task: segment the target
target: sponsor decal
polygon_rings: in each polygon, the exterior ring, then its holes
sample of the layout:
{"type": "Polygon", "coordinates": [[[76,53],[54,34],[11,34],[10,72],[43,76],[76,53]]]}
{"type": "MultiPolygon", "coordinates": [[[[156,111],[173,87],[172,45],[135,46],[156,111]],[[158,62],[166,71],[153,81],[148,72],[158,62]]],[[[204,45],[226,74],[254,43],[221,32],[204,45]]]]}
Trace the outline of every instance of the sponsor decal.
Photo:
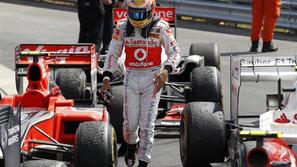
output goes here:
{"type": "Polygon", "coordinates": [[[125,66],[128,68],[149,68],[155,66],[159,66],[161,62],[161,58],[160,53],[161,55],[162,48],[158,47],[154,48],[150,47],[146,48],[144,47],[125,47],[126,58],[125,61],[125,66]]]}
{"type": "MultiPolygon", "coordinates": [[[[162,19],[171,22],[175,22],[175,17],[176,13],[175,8],[163,8],[165,7],[159,8],[157,6],[156,10],[156,14],[162,19]]],[[[127,9],[125,8],[116,8],[114,9],[113,10],[113,19],[115,23],[121,20],[126,19],[127,15],[127,9]]]]}
{"type": "Polygon", "coordinates": [[[172,35],[173,33],[171,29],[172,28],[169,28],[164,31],[169,35],[172,35]]]}
{"type": "Polygon", "coordinates": [[[157,27],[153,27],[151,30],[150,35],[151,38],[159,38],[160,37],[161,29],[159,26],[155,26],[157,27]]]}
{"type": "Polygon", "coordinates": [[[114,11],[114,16],[115,18],[120,20],[121,19],[125,19],[127,15],[127,10],[123,10],[125,9],[121,10],[117,9],[119,10],[114,10],[115,12],[114,11]]]}
{"type": "Polygon", "coordinates": [[[129,67],[140,67],[145,68],[146,67],[150,67],[154,65],[154,62],[150,61],[152,62],[129,62],[129,67]]]}
{"type": "Polygon", "coordinates": [[[148,36],[151,38],[160,38],[160,34],[154,34],[152,33],[148,36]]]}
{"type": "Polygon", "coordinates": [[[157,41],[152,39],[152,40],[135,39],[134,39],[128,39],[130,40],[126,40],[125,43],[128,47],[129,45],[134,47],[141,46],[158,46],[160,45],[160,41],[158,39],[157,41]]]}
{"type": "Polygon", "coordinates": [[[297,64],[296,59],[292,57],[280,58],[255,58],[255,57],[252,59],[241,59],[240,61],[241,65],[245,66],[252,65],[278,65],[291,64],[295,65],[297,64]]]}
{"type": "Polygon", "coordinates": [[[39,52],[43,52],[60,53],[80,53],[89,52],[89,46],[75,46],[67,47],[69,46],[62,47],[64,46],[58,47],[60,46],[50,46],[38,45],[34,50],[34,47],[28,48],[22,48],[23,50],[21,51],[26,52],[32,51],[39,52]]]}
{"type": "MultiPolygon", "coordinates": [[[[47,62],[51,62],[50,61],[54,62],[55,61],[59,64],[66,64],[66,59],[68,58],[64,57],[56,57],[54,58],[46,59],[47,62]]],[[[64,56],[66,55],[62,55],[60,56],[64,56]]],[[[28,61],[29,63],[29,60],[28,61]]],[[[33,63],[33,60],[32,61],[33,63]]]]}
{"type": "Polygon", "coordinates": [[[146,59],[147,57],[147,53],[144,49],[140,48],[138,49],[136,49],[134,53],[134,56],[136,60],[140,62],[146,59]]]}
{"type": "Polygon", "coordinates": [[[6,126],[1,126],[0,132],[1,136],[1,145],[3,150],[4,150],[8,147],[19,141],[19,137],[20,127],[19,125],[16,125],[12,127],[7,129],[7,128],[4,127],[6,126]]]}
{"type": "Polygon", "coordinates": [[[111,56],[107,57],[107,61],[108,63],[107,68],[110,69],[112,68],[112,62],[111,57],[113,57],[113,55],[109,55],[111,56]]]}
{"type": "Polygon", "coordinates": [[[285,113],[284,113],[282,114],[281,114],[279,118],[275,119],[275,122],[285,124],[286,123],[290,123],[291,122],[287,117],[285,113]]]}
{"type": "Polygon", "coordinates": [[[157,12],[157,16],[160,16],[158,17],[165,19],[163,18],[168,18],[164,20],[170,19],[172,19],[176,16],[173,15],[175,15],[174,11],[167,10],[169,11],[164,10],[160,11],[162,10],[158,11],[157,9],[156,14],[157,12]]]}
{"type": "Polygon", "coordinates": [[[9,146],[19,141],[19,137],[18,134],[19,136],[18,132],[19,134],[20,129],[19,125],[17,125],[9,129],[8,130],[8,137],[9,135],[8,142],[8,146],[9,146]]]}
{"type": "Polygon", "coordinates": [[[116,40],[119,40],[120,34],[120,33],[119,29],[115,29],[113,34],[112,38],[116,40]]]}
{"type": "Polygon", "coordinates": [[[160,34],[161,30],[161,28],[159,27],[154,27],[151,29],[151,33],[158,34],[160,34]]]}
{"type": "Polygon", "coordinates": [[[174,40],[170,42],[170,46],[173,46],[177,44],[177,42],[174,38],[174,40]]]}

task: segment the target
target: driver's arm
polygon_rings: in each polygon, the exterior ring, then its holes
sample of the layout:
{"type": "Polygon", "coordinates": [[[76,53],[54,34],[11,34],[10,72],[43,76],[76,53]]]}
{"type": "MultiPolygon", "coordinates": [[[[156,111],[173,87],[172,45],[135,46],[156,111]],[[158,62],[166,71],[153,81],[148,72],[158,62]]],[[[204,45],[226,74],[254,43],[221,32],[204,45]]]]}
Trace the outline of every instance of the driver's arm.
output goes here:
{"type": "Polygon", "coordinates": [[[103,75],[103,80],[110,80],[113,78],[113,74],[114,72],[118,67],[118,60],[122,53],[124,44],[122,28],[124,23],[122,20],[121,22],[119,22],[114,30],[111,43],[110,44],[109,50],[106,57],[103,70],[104,70],[103,75]]]}
{"type": "Polygon", "coordinates": [[[180,51],[176,40],[172,31],[167,22],[161,21],[164,22],[164,26],[165,24],[162,34],[162,43],[165,50],[166,56],[167,54],[167,59],[164,64],[164,68],[168,70],[169,73],[175,70],[181,60],[180,51]]]}

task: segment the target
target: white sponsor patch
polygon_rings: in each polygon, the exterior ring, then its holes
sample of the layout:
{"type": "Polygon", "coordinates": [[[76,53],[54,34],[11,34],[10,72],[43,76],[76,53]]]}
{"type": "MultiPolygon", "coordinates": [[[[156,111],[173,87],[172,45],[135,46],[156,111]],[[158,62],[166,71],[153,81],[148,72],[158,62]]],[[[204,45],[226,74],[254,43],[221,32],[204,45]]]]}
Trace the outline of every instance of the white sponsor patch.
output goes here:
{"type": "Polygon", "coordinates": [[[255,66],[260,65],[265,66],[265,65],[269,66],[286,65],[296,65],[296,61],[295,57],[278,57],[274,58],[270,57],[258,57],[260,58],[254,57],[251,57],[247,58],[242,58],[240,61],[241,65],[244,66],[255,66]]]}

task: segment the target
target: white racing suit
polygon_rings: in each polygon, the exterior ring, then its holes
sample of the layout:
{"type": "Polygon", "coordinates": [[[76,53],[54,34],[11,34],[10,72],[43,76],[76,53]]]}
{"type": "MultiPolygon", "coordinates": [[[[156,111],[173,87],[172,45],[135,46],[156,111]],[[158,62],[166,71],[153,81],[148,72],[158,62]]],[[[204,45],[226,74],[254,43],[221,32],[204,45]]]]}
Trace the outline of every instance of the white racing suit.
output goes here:
{"type": "Polygon", "coordinates": [[[138,159],[146,162],[150,162],[154,136],[155,123],[161,91],[154,93],[154,82],[155,74],[158,74],[165,66],[171,71],[175,69],[180,60],[180,52],[173,34],[167,22],[161,20],[155,23],[146,39],[141,34],[142,30],[136,29],[129,36],[126,31],[128,22],[125,20],[118,23],[114,31],[113,38],[111,42],[104,67],[104,73],[112,74],[119,65],[117,64],[118,60],[124,50],[126,55],[124,63],[125,67],[124,94],[124,101],[123,118],[124,116],[123,130],[124,140],[129,144],[135,144],[139,141],[139,146],[137,154],[138,159]],[[160,55],[165,52],[165,57],[160,55]]]}

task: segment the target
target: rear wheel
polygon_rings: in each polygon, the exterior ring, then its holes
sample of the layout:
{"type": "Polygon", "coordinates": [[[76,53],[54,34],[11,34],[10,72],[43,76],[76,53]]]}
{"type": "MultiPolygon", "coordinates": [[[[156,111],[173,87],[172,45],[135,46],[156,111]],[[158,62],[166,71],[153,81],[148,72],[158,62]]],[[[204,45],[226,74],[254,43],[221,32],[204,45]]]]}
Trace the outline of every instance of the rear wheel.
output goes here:
{"type": "Polygon", "coordinates": [[[221,108],[217,103],[209,102],[191,102],[184,109],[182,116],[180,128],[180,154],[183,166],[183,167],[204,166],[209,166],[210,163],[217,162],[224,162],[225,152],[226,136],[224,115],[221,108]]]}
{"type": "MultiPolygon", "coordinates": [[[[0,167],[4,167],[5,163],[4,165],[4,160],[2,159],[0,159],[0,167]]],[[[1,150],[0,149],[0,151],[1,151],[1,150]]]]}
{"type": "Polygon", "coordinates": [[[197,55],[204,56],[205,62],[204,61],[205,66],[213,66],[220,70],[220,54],[219,49],[216,43],[194,43],[190,45],[189,54],[192,55],[197,55]]]}
{"type": "Polygon", "coordinates": [[[85,72],[81,69],[76,69],[72,68],[74,69],[61,69],[57,72],[56,83],[60,88],[64,97],[67,99],[84,99],[85,97],[86,80],[86,76],[85,72]]]}
{"type": "Polygon", "coordinates": [[[191,86],[193,94],[193,101],[200,101],[221,103],[222,101],[222,89],[220,76],[220,72],[214,67],[197,67],[192,71],[191,76],[191,86]]]}
{"type": "Polygon", "coordinates": [[[75,167],[82,167],[86,166],[91,167],[117,167],[117,150],[116,135],[114,130],[112,126],[107,122],[93,121],[88,122],[84,122],[80,124],[78,128],[76,133],[75,150],[75,167]]]}

